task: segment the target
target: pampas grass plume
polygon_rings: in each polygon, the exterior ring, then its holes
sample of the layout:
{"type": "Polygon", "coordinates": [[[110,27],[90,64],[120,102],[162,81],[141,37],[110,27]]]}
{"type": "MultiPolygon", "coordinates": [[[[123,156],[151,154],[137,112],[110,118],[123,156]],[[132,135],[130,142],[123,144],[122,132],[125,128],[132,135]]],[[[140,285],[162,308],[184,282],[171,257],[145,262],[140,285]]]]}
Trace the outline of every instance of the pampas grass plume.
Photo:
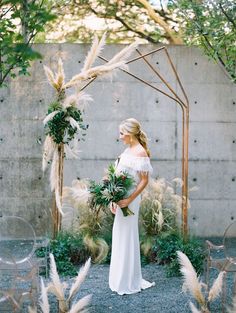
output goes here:
{"type": "Polygon", "coordinates": [[[181,265],[181,273],[183,273],[185,286],[198,302],[201,305],[205,305],[205,300],[203,295],[201,291],[201,285],[198,279],[197,274],[191,263],[186,255],[180,251],[177,251],[178,258],[181,265]]]}
{"type": "Polygon", "coordinates": [[[158,225],[159,229],[162,229],[162,227],[164,223],[164,219],[161,209],[158,214],[158,225]]]}
{"type": "Polygon", "coordinates": [[[96,37],[96,34],[95,37],[93,41],[93,43],[89,51],[85,60],[84,65],[82,69],[82,72],[86,71],[91,68],[95,60],[102,50],[104,48],[106,36],[106,34],[105,32],[99,42],[97,35],[96,37]]]}
{"type": "Polygon", "coordinates": [[[91,258],[89,258],[86,262],[85,264],[80,270],[76,278],[74,283],[71,287],[69,294],[69,296],[68,300],[70,300],[79,289],[81,285],[84,281],[86,277],[90,267],[91,263],[91,258]]]}
{"type": "Polygon", "coordinates": [[[56,78],[57,84],[57,89],[58,91],[62,89],[64,84],[65,77],[63,65],[63,62],[61,58],[59,58],[58,61],[58,67],[57,80],[56,78]]]}
{"type": "Polygon", "coordinates": [[[65,297],[62,283],[61,283],[57,270],[55,260],[53,254],[50,253],[50,277],[52,281],[52,285],[54,288],[50,290],[56,295],[56,296],[60,303],[65,302],[65,297]]]}
{"type": "Polygon", "coordinates": [[[43,173],[46,170],[48,163],[51,160],[55,150],[56,146],[56,145],[52,139],[51,136],[47,135],[44,142],[43,149],[42,167],[43,173]]]}
{"type": "Polygon", "coordinates": [[[47,290],[45,286],[42,277],[41,279],[41,298],[40,305],[42,312],[43,313],[49,313],[50,311],[49,303],[48,301],[47,290]]]}
{"type": "Polygon", "coordinates": [[[50,83],[50,85],[56,89],[58,89],[57,83],[53,73],[50,68],[44,65],[44,70],[49,83],[50,83]]]}
{"type": "Polygon", "coordinates": [[[213,300],[219,295],[222,290],[223,280],[225,273],[226,272],[220,272],[217,278],[214,282],[209,292],[208,299],[209,302],[213,300]]]}
{"type": "Polygon", "coordinates": [[[51,191],[53,191],[55,190],[59,180],[58,174],[59,158],[58,152],[57,149],[55,149],[53,155],[51,167],[50,176],[50,181],[51,191]]]}
{"type": "Polygon", "coordinates": [[[57,110],[55,111],[54,111],[46,116],[44,120],[43,121],[44,126],[45,125],[51,120],[52,120],[55,115],[61,111],[57,110]]]}
{"type": "Polygon", "coordinates": [[[202,313],[202,312],[198,310],[192,302],[188,303],[190,304],[190,306],[192,313],[202,313]]]}
{"type": "Polygon", "coordinates": [[[83,309],[90,303],[91,299],[91,295],[88,295],[84,297],[75,304],[72,307],[69,311],[68,313],[75,313],[82,312],[84,312],[82,313],[87,312],[83,309]]]}
{"type": "Polygon", "coordinates": [[[118,63],[122,61],[122,62],[126,62],[127,58],[131,55],[136,48],[137,48],[138,44],[137,42],[133,42],[133,43],[123,49],[112,58],[108,63],[108,65],[114,64],[118,63]]]}
{"type": "Polygon", "coordinates": [[[76,120],[71,117],[68,118],[70,124],[72,127],[78,129],[76,130],[80,130],[81,129],[79,125],[76,120]]]}

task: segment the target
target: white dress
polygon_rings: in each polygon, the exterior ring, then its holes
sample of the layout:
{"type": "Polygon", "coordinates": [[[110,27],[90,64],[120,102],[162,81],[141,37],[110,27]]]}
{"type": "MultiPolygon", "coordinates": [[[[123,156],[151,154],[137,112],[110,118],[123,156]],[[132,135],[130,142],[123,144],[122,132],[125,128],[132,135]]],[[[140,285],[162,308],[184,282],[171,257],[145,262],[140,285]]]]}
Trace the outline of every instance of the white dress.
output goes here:
{"type": "MultiPolygon", "coordinates": [[[[142,278],[141,269],[139,236],[138,223],[140,201],[142,196],[138,195],[129,205],[130,210],[134,212],[134,215],[124,217],[120,208],[117,208],[113,226],[112,239],[112,247],[110,268],[109,277],[109,285],[111,290],[117,292],[119,295],[136,293],[141,291],[141,289],[145,289],[155,285],[155,283],[151,283],[143,279],[142,278]]],[[[116,168],[117,173],[125,171],[132,175],[135,181],[136,186],[140,180],[138,173],[143,172],[149,174],[152,170],[149,157],[137,157],[125,152],[120,157],[119,163],[116,168]]],[[[135,185],[134,189],[130,191],[130,195],[136,187],[135,185]]]]}

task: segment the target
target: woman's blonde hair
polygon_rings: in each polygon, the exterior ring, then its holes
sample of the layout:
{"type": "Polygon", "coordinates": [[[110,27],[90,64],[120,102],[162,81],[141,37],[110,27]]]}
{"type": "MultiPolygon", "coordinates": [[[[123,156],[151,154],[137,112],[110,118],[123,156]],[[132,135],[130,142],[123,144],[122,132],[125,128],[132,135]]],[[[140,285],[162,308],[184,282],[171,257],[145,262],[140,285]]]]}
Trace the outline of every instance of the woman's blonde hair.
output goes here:
{"type": "Polygon", "coordinates": [[[149,157],[150,157],[150,150],[148,149],[147,142],[148,141],[146,133],[141,129],[141,125],[140,124],[137,120],[133,118],[129,118],[121,122],[120,127],[121,131],[125,134],[133,135],[139,142],[142,145],[146,152],[149,157]]]}

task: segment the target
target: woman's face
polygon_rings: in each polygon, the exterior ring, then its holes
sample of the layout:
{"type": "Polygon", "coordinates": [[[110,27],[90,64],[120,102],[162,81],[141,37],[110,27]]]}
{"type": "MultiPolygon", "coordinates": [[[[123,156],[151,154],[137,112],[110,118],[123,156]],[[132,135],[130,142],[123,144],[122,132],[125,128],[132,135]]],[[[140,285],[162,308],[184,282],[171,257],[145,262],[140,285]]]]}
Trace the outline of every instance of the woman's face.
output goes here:
{"type": "Polygon", "coordinates": [[[131,135],[127,134],[124,134],[124,133],[120,127],[119,132],[119,138],[122,142],[123,140],[123,143],[128,145],[129,143],[130,145],[130,141],[131,135]]]}

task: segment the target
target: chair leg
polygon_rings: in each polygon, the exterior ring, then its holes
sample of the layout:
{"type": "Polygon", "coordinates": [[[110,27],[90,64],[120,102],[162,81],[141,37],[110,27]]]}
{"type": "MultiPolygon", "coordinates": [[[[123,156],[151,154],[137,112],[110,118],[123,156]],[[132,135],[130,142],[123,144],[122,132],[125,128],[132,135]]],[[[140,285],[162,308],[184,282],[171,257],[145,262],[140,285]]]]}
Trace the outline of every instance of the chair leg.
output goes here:
{"type": "Polygon", "coordinates": [[[222,297],[221,295],[222,301],[222,313],[225,313],[226,301],[227,288],[226,281],[226,271],[223,275],[222,290],[222,297]]]}

